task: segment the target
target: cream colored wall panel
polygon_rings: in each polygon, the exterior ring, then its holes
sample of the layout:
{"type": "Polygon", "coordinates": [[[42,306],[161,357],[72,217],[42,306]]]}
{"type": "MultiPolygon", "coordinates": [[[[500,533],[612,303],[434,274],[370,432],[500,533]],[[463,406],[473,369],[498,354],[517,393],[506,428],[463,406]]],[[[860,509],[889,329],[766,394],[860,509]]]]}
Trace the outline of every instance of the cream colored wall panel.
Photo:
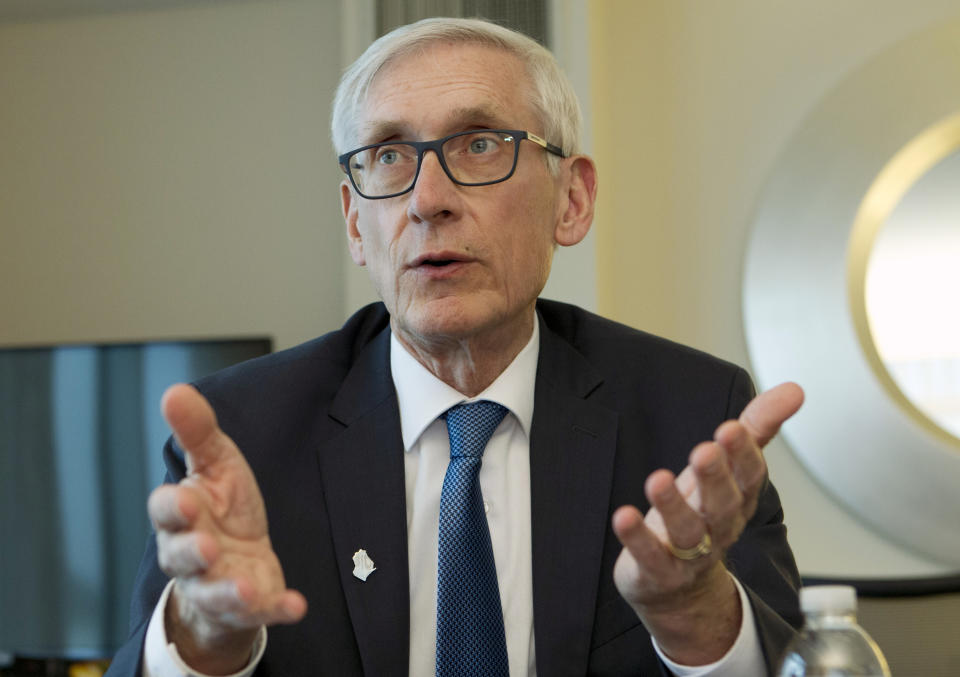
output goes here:
{"type": "Polygon", "coordinates": [[[0,24],[0,271],[0,342],[10,344],[269,333],[282,348],[338,325],[343,318],[341,229],[337,195],[338,171],[327,137],[329,103],[339,72],[339,3],[335,1],[281,0],[274,2],[228,2],[154,11],[103,13],[33,22],[0,24]]]}

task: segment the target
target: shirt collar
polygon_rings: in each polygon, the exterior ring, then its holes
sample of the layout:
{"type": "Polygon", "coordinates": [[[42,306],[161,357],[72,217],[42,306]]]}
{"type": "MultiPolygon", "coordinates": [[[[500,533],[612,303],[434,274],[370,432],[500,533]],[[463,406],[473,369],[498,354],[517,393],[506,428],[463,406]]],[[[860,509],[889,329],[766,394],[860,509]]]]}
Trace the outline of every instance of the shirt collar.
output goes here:
{"type": "Polygon", "coordinates": [[[539,322],[535,315],[531,338],[515,358],[490,386],[473,398],[469,398],[437,378],[410,354],[392,333],[390,352],[391,373],[397,394],[400,413],[401,429],[405,452],[409,451],[429,425],[448,409],[458,403],[485,400],[497,402],[507,408],[516,418],[529,439],[533,412],[536,372],[539,350],[539,322]]]}

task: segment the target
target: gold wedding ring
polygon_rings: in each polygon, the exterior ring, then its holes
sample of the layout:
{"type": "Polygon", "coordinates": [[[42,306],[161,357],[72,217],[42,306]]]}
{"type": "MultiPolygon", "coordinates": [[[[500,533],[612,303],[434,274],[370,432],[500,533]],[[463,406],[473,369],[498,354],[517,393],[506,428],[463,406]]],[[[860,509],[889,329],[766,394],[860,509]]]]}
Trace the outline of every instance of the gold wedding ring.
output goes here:
{"type": "Polygon", "coordinates": [[[675,558],[686,561],[698,559],[699,557],[709,555],[712,551],[712,540],[709,533],[704,532],[703,536],[696,546],[689,548],[680,548],[668,541],[666,544],[668,549],[675,558]]]}

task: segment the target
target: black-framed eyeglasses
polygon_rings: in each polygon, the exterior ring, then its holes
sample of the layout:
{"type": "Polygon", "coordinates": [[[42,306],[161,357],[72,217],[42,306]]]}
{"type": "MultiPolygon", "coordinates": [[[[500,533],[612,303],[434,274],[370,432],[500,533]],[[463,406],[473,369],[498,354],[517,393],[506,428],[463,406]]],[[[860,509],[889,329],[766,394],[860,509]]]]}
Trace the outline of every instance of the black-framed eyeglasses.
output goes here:
{"type": "Polygon", "coordinates": [[[390,142],[367,145],[338,156],[341,168],[348,176],[356,191],[363,197],[369,199],[380,199],[398,196],[410,191],[415,186],[425,152],[431,150],[435,153],[445,173],[456,185],[477,186],[495,184],[509,179],[515,172],[521,140],[526,139],[560,157],[566,157],[562,149],[529,132],[518,130],[496,130],[484,129],[461,132],[431,141],[416,142],[412,141],[390,142]]]}

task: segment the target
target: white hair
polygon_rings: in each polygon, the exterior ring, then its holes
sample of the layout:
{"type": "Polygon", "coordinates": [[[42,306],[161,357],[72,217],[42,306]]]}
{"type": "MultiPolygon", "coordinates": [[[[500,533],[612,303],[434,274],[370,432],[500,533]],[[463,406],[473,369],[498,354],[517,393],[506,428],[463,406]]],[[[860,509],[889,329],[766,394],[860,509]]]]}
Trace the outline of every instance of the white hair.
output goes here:
{"type": "MultiPolygon", "coordinates": [[[[344,72],[335,95],[331,124],[332,141],[337,153],[341,154],[359,145],[357,125],[370,88],[379,71],[393,61],[438,43],[488,45],[515,55],[524,63],[531,82],[530,103],[542,126],[542,130],[530,130],[543,135],[547,141],[559,146],[568,155],[579,153],[582,118],[578,100],[569,80],[550,51],[526,35],[482,19],[430,18],[395,29],[374,41],[356,61],[344,72]]],[[[546,153],[551,169],[556,170],[559,158],[546,153]]]]}

